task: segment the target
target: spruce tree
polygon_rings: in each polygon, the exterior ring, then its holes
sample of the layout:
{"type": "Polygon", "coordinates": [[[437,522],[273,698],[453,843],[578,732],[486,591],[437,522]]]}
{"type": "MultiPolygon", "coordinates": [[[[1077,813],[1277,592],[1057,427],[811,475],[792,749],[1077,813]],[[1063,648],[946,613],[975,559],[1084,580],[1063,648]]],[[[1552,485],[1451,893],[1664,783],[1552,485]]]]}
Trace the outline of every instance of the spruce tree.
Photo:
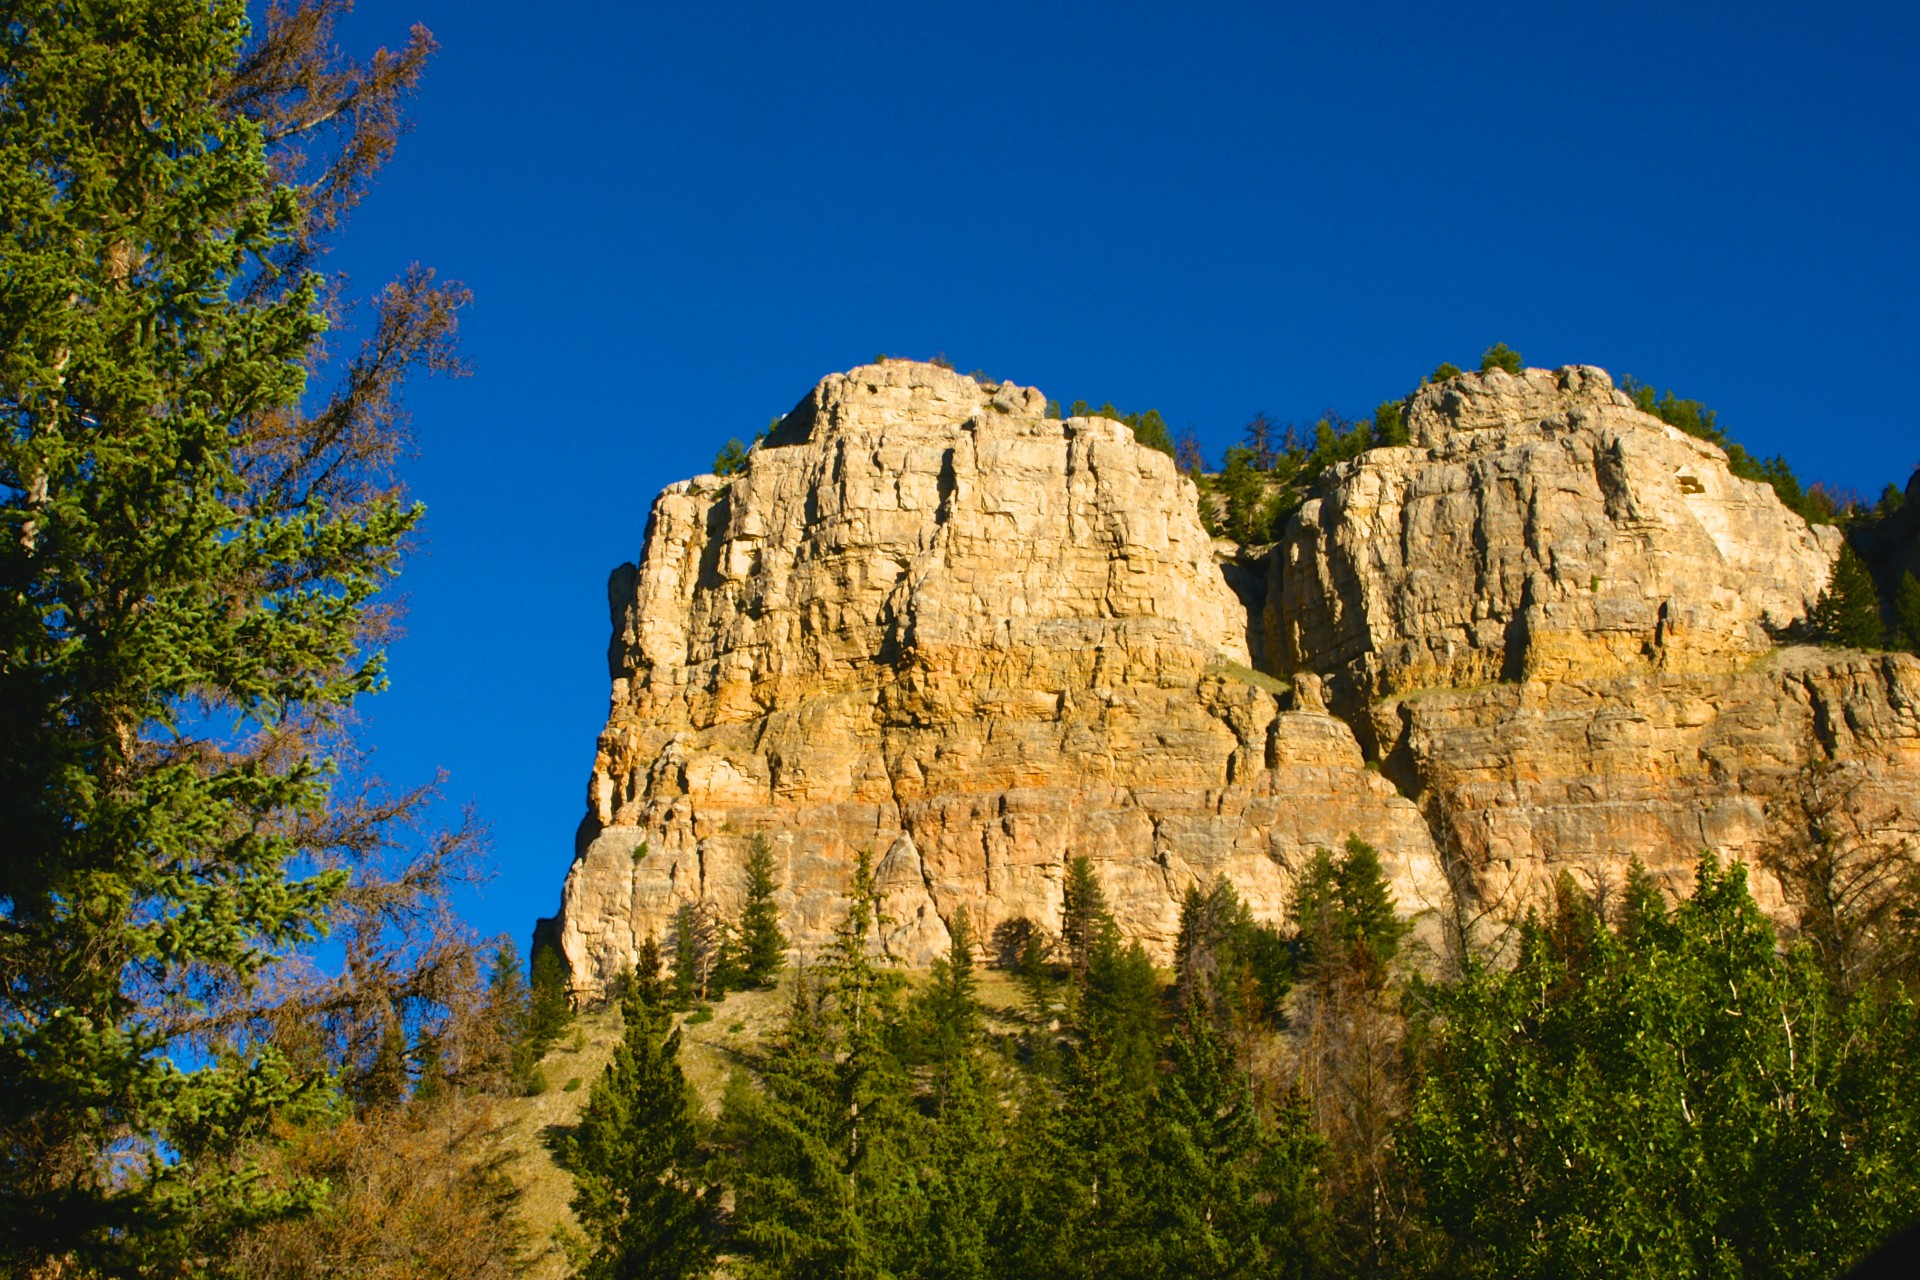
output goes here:
{"type": "Polygon", "coordinates": [[[1296,884],[1292,912],[1296,928],[1296,946],[1303,964],[1320,969],[1350,967],[1374,986],[1384,983],[1388,967],[1409,927],[1395,915],[1391,893],[1376,849],[1356,836],[1349,836],[1343,855],[1336,859],[1328,850],[1318,849],[1296,884]]]}
{"type": "Polygon", "coordinates": [[[1169,1045],[1170,1070],[1156,1092],[1147,1174],[1152,1188],[1146,1198],[1145,1274],[1202,1277],[1264,1276],[1260,1170],[1262,1134],[1248,1077],[1238,1063],[1233,1046],[1201,1009],[1189,1009],[1178,1025],[1169,1045]]]}
{"type": "Polygon", "coordinates": [[[738,1273],[750,1280],[826,1280],[849,1276],[881,1276],[907,1268],[896,1265],[917,1255],[927,1219],[917,1151],[920,1135],[910,1081],[893,1047],[899,1042],[898,977],[874,958],[878,903],[869,856],[860,855],[846,916],[816,982],[812,974],[796,974],[787,1026],[760,1066],[761,1090],[730,1093],[725,1124],[747,1136],[734,1165],[734,1228],[742,1249],[738,1273]]]}
{"type": "Polygon", "coordinates": [[[0,399],[0,803],[7,825],[0,902],[0,1269],[12,1274],[185,1269],[243,1223],[291,1209],[304,1197],[250,1176],[241,1148],[271,1121],[326,1102],[325,1063],[292,1057],[241,1033],[272,1019],[270,970],[349,910],[341,851],[382,839],[378,807],[345,814],[329,753],[357,698],[384,685],[381,614],[373,606],[420,514],[395,487],[387,465],[403,448],[396,389],[408,365],[445,356],[455,298],[415,274],[379,308],[380,340],[334,397],[309,396],[308,373],[333,305],[332,287],[308,269],[401,128],[393,99],[415,79],[432,41],[342,75],[323,35],[332,3],[306,28],[276,5],[256,46],[243,0],[84,0],[9,8],[0,36],[0,399]]]}
{"type": "Polygon", "coordinates": [[[534,1057],[543,1056],[572,1023],[573,1015],[566,963],[555,946],[543,943],[536,946],[533,953],[528,1010],[528,1037],[534,1057]]]}
{"type": "Polygon", "coordinates": [[[758,988],[769,986],[785,963],[788,941],[779,926],[779,914],[774,895],[778,887],[773,875],[774,863],[772,846],[764,836],[755,836],[752,841],[746,870],[748,878],[747,895],[740,919],[739,932],[743,979],[746,985],[758,988]]]}
{"type": "Polygon", "coordinates": [[[1105,898],[1089,859],[1082,854],[1069,860],[1063,891],[1061,944],[1068,970],[1077,980],[1084,977],[1102,928],[1109,917],[1105,898]]]}
{"type": "Polygon", "coordinates": [[[1909,571],[1903,574],[1893,600],[1893,642],[1910,653],[1920,654],[1920,581],[1909,571]]]}
{"type": "Polygon", "coordinates": [[[927,1219],[912,1272],[950,1280],[983,1280],[994,1273],[991,1235],[1006,1174],[997,1073],[982,1052],[983,1029],[973,970],[973,938],[964,906],[953,915],[948,956],[935,961],[928,984],[916,1002],[916,1016],[908,1023],[922,1035],[933,1073],[924,1160],[927,1219]]]}
{"type": "Polygon", "coordinates": [[[1850,545],[1844,543],[1828,586],[1814,606],[1809,621],[1822,643],[1846,648],[1877,649],[1885,639],[1877,588],[1867,567],[1850,545]]]}
{"type": "Polygon", "coordinates": [[[669,1015],[636,981],[623,999],[624,1034],[601,1078],[595,1082],[575,1130],[565,1141],[562,1159],[575,1181],[572,1209],[588,1239],[574,1273],[581,1280],[684,1280],[709,1274],[714,1260],[713,1218],[714,1194],[698,1167],[694,1097],[677,1061],[681,1035],[669,1015]]]}

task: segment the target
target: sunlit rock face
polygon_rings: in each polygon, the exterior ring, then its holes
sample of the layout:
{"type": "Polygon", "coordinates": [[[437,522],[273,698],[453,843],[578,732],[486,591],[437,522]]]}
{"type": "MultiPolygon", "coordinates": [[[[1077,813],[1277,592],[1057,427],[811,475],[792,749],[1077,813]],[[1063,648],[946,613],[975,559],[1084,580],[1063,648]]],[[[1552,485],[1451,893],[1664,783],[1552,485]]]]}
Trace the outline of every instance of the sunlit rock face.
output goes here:
{"type": "MultiPolygon", "coordinates": [[[[884,947],[914,966],[942,954],[961,908],[980,937],[1014,917],[1057,928],[1066,862],[1087,854],[1124,931],[1167,961],[1186,889],[1225,874],[1263,919],[1281,919],[1304,861],[1355,833],[1379,848],[1401,910],[1429,921],[1512,918],[1543,899],[1563,871],[1592,888],[1617,883],[1634,857],[1679,892],[1703,849],[1758,863],[1818,764],[1856,845],[1912,855],[1920,828],[1920,661],[1784,645],[1826,584],[1840,538],[1787,512],[1768,487],[1732,477],[1721,451],[1641,413],[1593,367],[1468,375],[1420,390],[1407,409],[1410,446],[1373,450],[1325,475],[1270,554],[1265,584],[1242,548],[1216,548],[1200,525],[1195,486],[1117,422],[1048,418],[1038,390],[981,382],[926,363],[889,362],[826,378],[751,455],[742,473],[673,484],[654,502],[638,563],[612,575],[612,699],[560,915],[550,924],[584,993],[627,965],[650,934],[665,943],[682,902],[738,912],[753,838],[772,845],[785,927],[800,955],[818,953],[842,918],[857,860],[870,858],[885,902],[884,947]]],[[[1754,878],[1764,905],[1790,918],[1788,892],[1761,868],[1754,878]]]]}
{"type": "Polygon", "coordinates": [[[1299,512],[1274,554],[1277,585],[1267,612],[1270,645],[1282,668],[1327,675],[1342,709],[1404,691],[1522,680],[1658,671],[1730,672],[1773,648],[1776,634],[1803,618],[1824,587],[1841,538],[1832,526],[1813,528],[1781,504],[1768,486],[1731,475],[1723,451],[1644,414],[1597,368],[1468,374],[1418,391],[1407,411],[1410,447],[1372,450],[1340,468],[1299,512]]]}
{"type": "Polygon", "coordinates": [[[1049,419],[1038,390],[981,383],[931,364],[890,362],[826,378],[751,456],[743,473],[674,484],[655,501],[638,565],[613,575],[612,711],[600,739],[579,853],[567,880],[558,932],[579,984],[589,988],[628,963],[649,933],[664,939],[678,903],[707,897],[725,913],[738,909],[750,839],[763,834],[774,848],[787,930],[800,952],[817,951],[840,919],[857,857],[870,855],[887,898],[887,948],[916,965],[944,951],[953,914],[964,907],[978,935],[1015,916],[1057,924],[1065,862],[1078,853],[1092,858],[1124,930],[1168,956],[1185,888],[1225,872],[1264,916],[1278,917],[1303,860],[1356,832],[1380,846],[1405,904],[1437,903],[1444,886],[1421,813],[1366,764],[1348,726],[1323,712],[1287,711],[1248,665],[1248,611],[1224,582],[1190,482],[1122,425],[1099,418],[1049,419]]]}
{"type": "MultiPolygon", "coordinates": [[[[1563,870],[1592,888],[1616,881],[1635,855],[1678,892],[1703,849],[1754,862],[1781,833],[1781,806],[1814,763],[1841,764],[1859,821],[1894,848],[1920,830],[1920,665],[1907,658],[1776,647],[1823,591],[1841,544],[1836,528],[1808,526],[1764,485],[1732,476],[1722,451],[1642,413],[1595,367],[1470,374],[1419,390],[1408,409],[1409,447],[1372,450],[1329,475],[1272,552],[1265,622],[1282,673],[1314,673],[1388,774],[1420,798],[1441,851],[1476,909],[1508,915],[1542,899],[1563,870]]],[[[1784,912],[1782,888],[1760,867],[1754,878],[1763,901],[1784,912]]]]}

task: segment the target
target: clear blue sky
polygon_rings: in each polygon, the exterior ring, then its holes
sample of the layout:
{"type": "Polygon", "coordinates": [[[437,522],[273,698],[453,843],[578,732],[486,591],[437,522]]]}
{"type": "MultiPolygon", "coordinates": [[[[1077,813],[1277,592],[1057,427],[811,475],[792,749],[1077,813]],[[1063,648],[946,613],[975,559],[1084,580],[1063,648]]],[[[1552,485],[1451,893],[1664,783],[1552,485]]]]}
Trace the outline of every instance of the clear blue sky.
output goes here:
{"type": "Polygon", "coordinates": [[[1753,452],[1783,452],[1804,476],[1872,493],[1920,465],[1914,295],[1920,283],[1920,7],[1909,3],[1140,5],[1136,4],[512,4],[484,0],[362,0],[342,43],[361,53],[422,21],[440,40],[410,135],[333,261],[368,289],[415,259],[473,287],[462,339],[475,376],[411,390],[421,456],[408,474],[428,508],[428,546],[405,574],[410,633],[392,652],[393,689],[365,708],[376,768],[398,782],[449,769],[449,798],[474,801],[493,828],[495,882],[465,905],[475,927],[526,941],[534,917],[556,907],[607,697],[605,574],[637,553],[650,500],[664,483],[705,470],[727,436],[748,437],[825,375],[885,354],[935,355],[1071,399],[1160,408],[1177,432],[1191,424],[1215,457],[1256,410],[1302,421],[1329,407],[1357,414],[1503,339],[1533,364],[1594,363],[1706,401],[1753,452]]]}

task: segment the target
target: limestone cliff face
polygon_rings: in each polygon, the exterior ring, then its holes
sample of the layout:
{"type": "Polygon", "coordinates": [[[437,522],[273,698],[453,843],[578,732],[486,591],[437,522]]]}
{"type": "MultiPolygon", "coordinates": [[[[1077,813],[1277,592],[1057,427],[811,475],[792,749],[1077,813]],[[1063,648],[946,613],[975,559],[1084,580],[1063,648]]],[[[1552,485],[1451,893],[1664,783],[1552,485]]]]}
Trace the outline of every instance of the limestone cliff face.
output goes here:
{"type": "Polygon", "coordinates": [[[1337,705],[1348,708],[1406,689],[1637,671],[1726,671],[1772,649],[1776,633],[1803,618],[1825,585],[1840,537],[1832,527],[1813,528],[1782,506],[1768,486],[1732,476],[1722,451],[1638,411],[1598,368],[1465,375],[1419,391],[1407,412],[1411,447],[1373,450],[1341,468],[1293,521],[1275,555],[1279,587],[1266,610],[1270,644],[1284,669],[1316,670],[1331,678],[1337,705]]]}
{"type": "Polygon", "coordinates": [[[1056,926],[1066,860],[1089,854],[1124,929],[1166,958],[1187,886],[1227,874],[1262,918],[1279,918],[1303,861],[1355,833],[1380,848],[1403,911],[1438,911],[1453,884],[1473,910],[1518,910],[1567,869],[1593,882],[1616,878],[1634,854],[1680,887],[1702,847],[1750,859],[1770,836],[1768,804],[1815,762],[1841,763],[1860,822],[1895,847],[1920,833],[1920,661],[1777,647],[1824,587],[1839,538],[1785,511],[1768,488],[1732,477],[1719,450],[1639,413],[1597,368],[1469,375],[1420,391],[1408,412],[1411,446],[1374,450],[1326,475],[1271,554],[1265,585],[1202,531],[1194,486],[1120,424],[1100,419],[1049,420],[1038,390],[981,383],[930,365],[894,361],[826,378],[751,456],[742,474],[673,484],[654,503],[639,562],[613,574],[612,704],[590,783],[589,809],[554,930],[584,990],[626,965],[649,933],[665,939],[679,903],[703,900],[735,912],[753,837],[772,843],[787,930],[802,953],[819,949],[841,917],[856,857],[869,853],[886,896],[888,951],[914,965],[938,955],[962,906],[981,935],[1014,916],[1056,926]]]}
{"type": "MultiPolygon", "coordinates": [[[[1702,849],[1755,862],[1776,830],[1767,807],[1817,762],[1844,765],[1859,818],[1890,846],[1913,848],[1920,811],[1920,662],[1776,646],[1824,589],[1841,537],[1786,510],[1767,486],[1731,476],[1723,452],[1638,411],[1600,369],[1471,374],[1420,390],[1409,409],[1410,447],[1373,450],[1329,475],[1272,554],[1265,623],[1282,672],[1315,672],[1388,773],[1419,798],[1456,883],[1486,909],[1511,910],[1540,897],[1563,869],[1593,885],[1615,878],[1632,855],[1680,889],[1702,849]]],[[[1759,868],[1754,879],[1763,903],[1784,911],[1781,889],[1759,868]]]]}
{"type": "Polygon", "coordinates": [[[578,982],[589,987],[628,962],[649,933],[665,938],[678,903],[708,897],[726,912],[738,907],[750,839],[764,834],[774,847],[788,931],[802,952],[820,947],[840,918],[856,857],[867,850],[888,893],[889,949],[909,963],[925,963],[948,945],[947,922],[963,906],[979,934],[1016,915],[1057,924],[1065,861],[1076,853],[1093,857],[1123,927],[1166,954],[1186,886],[1227,872],[1265,915],[1279,913],[1301,861],[1355,831],[1386,850],[1398,893],[1410,905],[1438,900],[1444,887],[1421,814],[1365,763],[1347,725],[1323,713],[1286,711],[1247,665],[1247,612],[1218,569],[1190,482],[1122,425],[1102,419],[1048,420],[1039,391],[981,384],[933,365],[895,361],[828,378],[753,452],[743,474],[674,484],[654,504],[638,569],[614,574],[613,702],[590,784],[590,809],[557,930],[578,982]]]}

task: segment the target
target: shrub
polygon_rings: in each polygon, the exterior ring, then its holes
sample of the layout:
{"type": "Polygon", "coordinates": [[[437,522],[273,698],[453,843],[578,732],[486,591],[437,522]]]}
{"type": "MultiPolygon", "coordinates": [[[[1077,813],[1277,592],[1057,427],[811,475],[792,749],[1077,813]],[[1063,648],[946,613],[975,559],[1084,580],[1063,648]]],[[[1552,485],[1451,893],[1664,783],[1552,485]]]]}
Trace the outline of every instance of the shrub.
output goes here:
{"type": "Polygon", "coordinates": [[[1522,372],[1523,366],[1520,354],[1502,342],[1497,342],[1483,352],[1480,363],[1480,371],[1484,373],[1497,368],[1517,376],[1522,372]]]}

